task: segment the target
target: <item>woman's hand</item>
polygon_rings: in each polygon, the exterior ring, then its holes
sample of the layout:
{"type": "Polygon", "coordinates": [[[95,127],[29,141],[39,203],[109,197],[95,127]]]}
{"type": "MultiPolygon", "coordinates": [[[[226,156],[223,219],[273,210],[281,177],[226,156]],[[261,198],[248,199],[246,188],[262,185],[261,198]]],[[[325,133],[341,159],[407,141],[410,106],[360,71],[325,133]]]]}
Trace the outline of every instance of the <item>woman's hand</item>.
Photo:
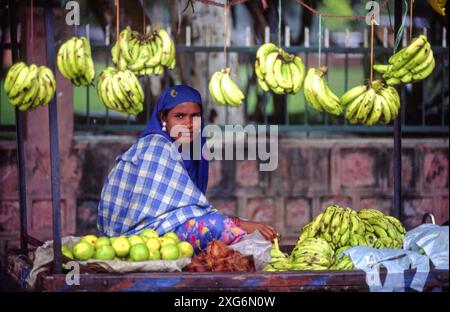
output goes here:
{"type": "Polygon", "coordinates": [[[240,227],[248,233],[252,233],[256,230],[258,230],[266,239],[271,241],[276,237],[277,233],[277,231],[271,226],[261,223],[250,221],[248,221],[240,220],[240,227]]]}

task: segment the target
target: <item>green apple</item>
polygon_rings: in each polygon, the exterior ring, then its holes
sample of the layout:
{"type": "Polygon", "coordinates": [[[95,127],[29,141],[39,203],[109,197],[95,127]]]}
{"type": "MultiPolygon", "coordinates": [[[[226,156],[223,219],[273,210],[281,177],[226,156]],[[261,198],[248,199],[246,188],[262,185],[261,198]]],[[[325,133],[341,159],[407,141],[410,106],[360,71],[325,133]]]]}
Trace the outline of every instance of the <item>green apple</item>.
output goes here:
{"type": "Polygon", "coordinates": [[[120,236],[122,237],[119,237],[113,242],[112,247],[114,248],[116,255],[120,257],[124,257],[127,256],[130,250],[130,244],[128,240],[125,236],[120,236]]]}
{"type": "Polygon", "coordinates": [[[128,240],[131,246],[133,246],[137,244],[145,244],[145,243],[141,237],[137,235],[130,235],[128,238],[128,240]]]}
{"type": "Polygon", "coordinates": [[[109,245],[104,245],[102,246],[101,246],[97,249],[95,254],[95,258],[99,260],[113,260],[115,257],[115,251],[113,247],[109,245]]]}
{"type": "Polygon", "coordinates": [[[96,240],[95,244],[95,248],[98,249],[102,246],[110,246],[111,244],[111,242],[109,238],[107,237],[100,237],[96,240]]]}
{"type": "Polygon", "coordinates": [[[66,245],[62,245],[61,248],[62,254],[66,257],[70,259],[74,259],[74,256],[72,252],[66,245]]]}
{"type": "Polygon", "coordinates": [[[146,229],[139,234],[141,237],[144,236],[148,238],[158,238],[159,236],[157,232],[153,229],[146,229]]]}
{"type": "Polygon", "coordinates": [[[143,244],[136,244],[131,247],[130,252],[130,259],[133,261],[143,261],[148,260],[149,256],[149,251],[146,245],[142,243],[143,244]]]}
{"type": "Polygon", "coordinates": [[[176,244],[168,244],[163,246],[162,246],[160,250],[162,260],[174,260],[178,259],[179,255],[179,250],[176,244]]]}
{"type": "Polygon", "coordinates": [[[177,234],[173,232],[168,232],[164,234],[163,237],[171,238],[175,243],[176,244],[180,243],[179,242],[179,239],[177,234]]]}
{"type": "Polygon", "coordinates": [[[147,246],[149,250],[159,250],[161,246],[161,244],[158,238],[149,238],[146,243],[146,247],[147,246]]]}
{"type": "Polygon", "coordinates": [[[176,245],[176,243],[172,238],[168,237],[159,237],[159,240],[161,247],[167,245],[171,244],[172,245],[176,245]]]}
{"type": "Polygon", "coordinates": [[[73,246],[73,253],[75,257],[76,258],[83,261],[87,260],[93,257],[95,253],[95,249],[94,246],[89,243],[85,241],[81,241],[73,246]]]}
{"type": "Polygon", "coordinates": [[[194,249],[192,245],[189,242],[183,241],[179,243],[178,246],[180,253],[180,257],[186,257],[190,258],[192,257],[194,253],[194,249]]]}
{"type": "Polygon", "coordinates": [[[88,234],[90,235],[86,235],[80,240],[87,242],[93,246],[95,246],[96,240],[97,242],[97,237],[94,235],[88,234]]]}
{"type": "Polygon", "coordinates": [[[149,258],[147,259],[152,260],[161,260],[161,254],[159,250],[154,249],[150,249],[149,252],[149,258]]]}

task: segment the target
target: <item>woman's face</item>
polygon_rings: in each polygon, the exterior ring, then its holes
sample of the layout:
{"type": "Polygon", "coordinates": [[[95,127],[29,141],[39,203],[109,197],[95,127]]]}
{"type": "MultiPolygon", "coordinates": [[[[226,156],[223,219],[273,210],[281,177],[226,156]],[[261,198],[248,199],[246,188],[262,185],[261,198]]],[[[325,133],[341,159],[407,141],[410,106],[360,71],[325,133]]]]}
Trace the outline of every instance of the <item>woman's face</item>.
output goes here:
{"type": "Polygon", "coordinates": [[[201,125],[201,110],[200,106],[196,103],[190,102],[186,102],[178,105],[173,108],[168,112],[167,116],[161,115],[161,122],[166,122],[166,127],[167,131],[171,137],[175,139],[180,143],[191,143],[196,136],[200,133],[201,125]]]}

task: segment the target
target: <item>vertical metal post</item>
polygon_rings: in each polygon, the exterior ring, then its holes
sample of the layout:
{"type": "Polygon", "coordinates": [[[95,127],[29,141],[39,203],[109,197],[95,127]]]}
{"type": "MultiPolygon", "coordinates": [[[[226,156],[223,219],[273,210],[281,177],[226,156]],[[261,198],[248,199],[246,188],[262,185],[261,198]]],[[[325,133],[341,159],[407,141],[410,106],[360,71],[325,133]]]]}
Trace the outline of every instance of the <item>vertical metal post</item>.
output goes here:
{"type": "MultiPolygon", "coordinates": [[[[61,262],[61,221],[60,198],[60,184],[59,161],[58,129],[57,116],[57,101],[55,96],[49,104],[49,120],[50,142],[51,172],[52,211],[53,219],[53,240],[54,262],[54,273],[62,273],[61,262]]],[[[45,7],[45,23],[46,45],[46,51],[47,65],[54,73],[55,69],[55,53],[54,30],[52,7],[52,0],[47,0],[45,7]]]]}
{"type": "MultiPolygon", "coordinates": [[[[393,210],[394,216],[400,220],[402,220],[402,190],[401,183],[402,157],[401,152],[402,148],[401,143],[402,134],[401,125],[401,113],[394,121],[393,163],[394,197],[393,205],[394,211],[393,210]]],[[[394,17],[395,29],[394,35],[397,36],[400,25],[402,21],[402,1],[395,1],[394,17]]],[[[404,106],[404,103],[401,104],[404,106]]]]}
{"type": "MultiPolygon", "coordinates": [[[[23,114],[17,107],[15,109],[16,125],[17,156],[18,158],[19,184],[19,193],[20,215],[20,234],[21,248],[22,252],[27,253],[28,246],[27,243],[27,214],[26,191],[26,178],[25,169],[24,146],[24,133],[23,135],[24,123],[23,114]]],[[[17,27],[18,23],[16,14],[17,14],[14,0],[9,0],[10,33],[11,37],[11,47],[13,64],[20,60],[19,49],[17,39],[17,27]]]]}

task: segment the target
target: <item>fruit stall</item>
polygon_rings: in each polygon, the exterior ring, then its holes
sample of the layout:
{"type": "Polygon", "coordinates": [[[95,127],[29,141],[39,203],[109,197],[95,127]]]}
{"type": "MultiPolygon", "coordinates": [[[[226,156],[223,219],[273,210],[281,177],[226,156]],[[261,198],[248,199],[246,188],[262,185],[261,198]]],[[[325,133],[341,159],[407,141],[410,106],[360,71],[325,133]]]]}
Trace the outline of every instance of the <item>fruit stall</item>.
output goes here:
{"type": "MultiPolygon", "coordinates": [[[[335,115],[344,114],[350,124],[383,125],[393,122],[393,201],[394,217],[373,208],[355,210],[334,204],[329,206],[301,229],[295,246],[280,244],[279,238],[275,239],[268,252],[270,257],[259,270],[254,258],[214,240],[206,250],[194,255],[193,247],[189,243],[183,244],[172,231],[160,237],[154,230],[147,230],[137,235],[114,237],[100,237],[89,235],[71,240],[61,236],[60,179],[56,90],[54,73],[57,67],[64,78],[76,86],[92,84],[96,76],[89,43],[84,37],[69,39],[56,50],[51,2],[44,0],[47,66],[28,65],[20,61],[16,28],[11,26],[11,44],[14,64],[8,72],[5,81],[5,90],[16,110],[16,134],[18,157],[20,208],[20,250],[9,250],[7,258],[7,274],[25,290],[50,291],[369,291],[367,272],[358,268],[350,251],[354,247],[366,247],[378,251],[390,249],[398,251],[393,257],[379,254],[380,280],[382,285],[388,278],[389,273],[384,262],[413,256],[422,261],[427,249],[404,249],[407,232],[402,223],[402,195],[401,174],[402,128],[398,117],[401,104],[399,91],[404,85],[426,79],[437,65],[429,42],[425,34],[411,39],[409,45],[393,54],[387,64],[373,64],[373,44],[374,18],[371,19],[371,69],[368,83],[350,88],[339,98],[331,89],[324,76],[328,70],[324,67],[307,68],[300,57],[273,43],[263,44],[256,52],[255,71],[259,87],[265,92],[280,94],[294,94],[303,89],[305,98],[313,109],[335,115]],[[53,238],[51,245],[28,235],[27,222],[24,142],[22,130],[23,111],[49,105],[53,238]],[[51,253],[50,261],[45,262],[46,269],[36,273],[34,266],[44,249],[51,253]],[[67,283],[67,277],[74,262],[78,263],[77,283],[67,283]],[[162,271],[152,270],[152,263],[159,263],[162,271]],[[379,73],[383,78],[374,79],[373,71],[379,73]],[[33,288],[29,284],[30,274],[33,275],[33,288]]],[[[121,30],[117,22],[117,42],[113,45],[111,53],[114,66],[108,67],[98,75],[96,86],[100,100],[109,109],[136,115],[143,111],[144,94],[137,76],[159,74],[176,66],[175,57],[176,47],[168,32],[163,29],[155,30],[151,36],[142,35],[128,27],[121,30]]],[[[212,75],[208,85],[211,98],[216,104],[236,107],[242,104],[244,94],[232,79],[230,66],[226,61],[226,67],[212,75]]],[[[427,260],[427,274],[421,291],[448,291],[448,269],[438,268],[427,260]]],[[[415,280],[420,270],[416,267],[404,270],[400,275],[404,283],[401,287],[408,291],[416,290],[415,280]]],[[[403,1],[395,1],[395,35],[404,30],[403,1]]],[[[10,25],[16,25],[15,2],[9,0],[10,25]]],[[[241,1],[229,1],[222,6],[234,5],[241,1]]],[[[227,46],[225,41],[224,50],[226,56],[227,46]]],[[[116,18],[120,21],[118,8],[116,18]]]]}

